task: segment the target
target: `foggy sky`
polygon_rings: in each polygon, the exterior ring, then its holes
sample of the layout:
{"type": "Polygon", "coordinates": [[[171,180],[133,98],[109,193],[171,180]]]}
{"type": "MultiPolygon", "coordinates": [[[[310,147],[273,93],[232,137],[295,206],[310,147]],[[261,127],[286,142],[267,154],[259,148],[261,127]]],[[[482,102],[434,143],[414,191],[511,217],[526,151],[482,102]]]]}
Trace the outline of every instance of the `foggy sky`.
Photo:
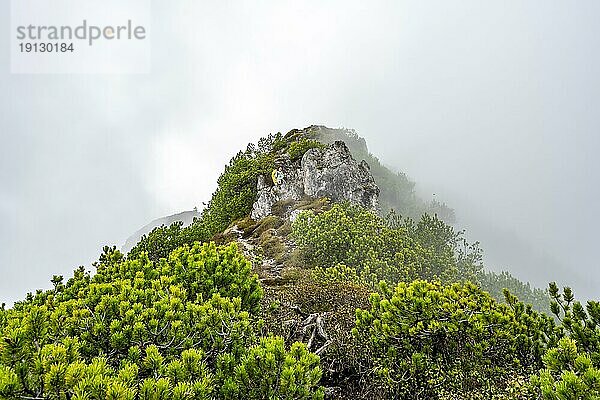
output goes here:
{"type": "Polygon", "coordinates": [[[223,166],[240,148],[266,134],[314,124],[356,129],[383,163],[409,174],[426,200],[434,196],[452,206],[471,240],[481,240],[491,269],[504,269],[542,286],[552,280],[573,286],[577,298],[599,297],[600,272],[595,254],[600,218],[596,209],[599,197],[600,101],[600,3],[594,0],[573,2],[543,1],[281,2],[206,2],[202,1],[153,2],[151,75],[10,75],[8,57],[8,1],[0,5],[0,65],[0,269],[0,301],[11,303],[37,288],[48,288],[52,274],[68,275],[79,265],[90,266],[106,243],[120,246],[129,235],[154,218],[199,206],[209,199],[223,166]]]}

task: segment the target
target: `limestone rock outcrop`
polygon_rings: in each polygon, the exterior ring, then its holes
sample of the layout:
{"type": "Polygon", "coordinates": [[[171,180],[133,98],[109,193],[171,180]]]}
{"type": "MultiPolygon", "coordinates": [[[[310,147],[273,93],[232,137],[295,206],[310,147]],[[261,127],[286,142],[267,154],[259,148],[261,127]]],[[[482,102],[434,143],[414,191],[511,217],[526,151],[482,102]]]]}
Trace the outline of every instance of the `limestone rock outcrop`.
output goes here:
{"type": "Polygon", "coordinates": [[[358,162],[353,158],[346,144],[342,141],[335,141],[326,147],[309,149],[299,161],[291,161],[287,154],[278,160],[271,177],[260,176],[257,185],[258,195],[252,211],[251,217],[256,220],[262,219],[272,213],[272,206],[276,203],[282,201],[297,201],[307,197],[314,198],[326,197],[333,201],[348,201],[374,210],[378,209],[379,188],[370,172],[368,164],[364,161],[358,162]]]}

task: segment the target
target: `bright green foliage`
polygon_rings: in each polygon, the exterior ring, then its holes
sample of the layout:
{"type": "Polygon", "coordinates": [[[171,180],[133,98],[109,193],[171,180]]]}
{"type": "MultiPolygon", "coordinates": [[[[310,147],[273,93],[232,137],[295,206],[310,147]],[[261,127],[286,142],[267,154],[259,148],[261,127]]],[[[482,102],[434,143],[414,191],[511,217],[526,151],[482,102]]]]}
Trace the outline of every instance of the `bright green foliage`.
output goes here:
{"type": "Polygon", "coordinates": [[[200,222],[207,227],[209,233],[213,234],[224,231],[232,221],[245,217],[250,213],[257,194],[257,181],[259,175],[270,176],[274,166],[273,154],[257,152],[251,148],[243,152],[238,153],[225,168],[225,170],[218,180],[218,189],[213,195],[209,206],[202,215],[200,222]]]}
{"type": "Polygon", "coordinates": [[[286,351],[283,337],[269,337],[261,339],[259,344],[248,351],[239,364],[229,371],[223,370],[227,374],[222,390],[225,399],[285,399],[312,400],[323,399],[323,389],[318,386],[322,375],[319,365],[319,357],[309,352],[303,343],[294,343],[289,351],[286,351]]]}
{"type": "Polygon", "coordinates": [[[170,256],[168,262],[161,261],[161,273],[177,276],[177,283],[184,285],[193,293],[198,293],[207,298],[217,293],[225,297],[240,297],[244,309],[254,312],[258,312],[258,307],[262,293],[257,276],[253,274],[251,264],[239,251],[236,244],[231,244],[225,247],[218,247],[213,243],[195,243],[191,248],[187,245],[173,251],[170,256]]]}
{"type": "Polygon", "coordinates": [[[570,288],[565,287],[562,294],[555,283],[549,284],[549,293],[552,299],[551,308],[552,312],[561,323],[561,328],[563,333],[573,339],[577,344],[579,350],[589,355],[595,367],[600,369],[600,303],[596,301],[589,301],[585,307],[579,302],[574,300],[574,296],[570,288]]]}
{"type": "Polygon", "coordinates": [[[87,364],[76,351],[67,353],[64,346],[51,344],[43,347],[40,359],[34,366],[36,380],[22,381],[12,369],[0,366],[0,394],[5,398],[27,398],[24,394],[42,399],[147,399],[166,400],[174,398],[185,399],[211,399],[214,388],[211,375],[201,358],[192,359],[193,365],[189,365],[189,358],[184,352],[180,358],[176,358],[169,363],[165,363],[155,346],[147,347],[146,357],[139,364],[152,366],[143,368],[127,359],[117,368],[111,366],[105,357],[94,358],[87,364]],[[177,370],[172,366],[177,364],[177,370]],[[179,376],[174,376],[176,371],[179,376]]]}
{"type": "Polygon", "coordinates": [[[592,399],[600,399],[600,304],[595,301],[589,301],[585,308],[578,302],[574,300],[574,296],[570,288],[565,287],[561,293],[556,284],[552,282],[549,286],[549,294],[552,299],[551,310],[560,324],[553,331],[552,339],[548,344],[548,349],[543,358],[544,368],[536,374],[531,377],[531,386],[532,396],[549,400],[592,399]]]}
{"type": "MultiPolygon", "coordinates": [[[[155,279],[145,277],[144,271],[136,271],[134,279],[119,279],[106,283],[92,283],[78,293],[78,297],[63,301],[59,300],[61,295],[49,296],[43,306],[31,305],[25,314],[15,313],[3,333],[6,338],[0,349],[3,363],[19,375],[21,388],[25,393],[38,396],[47,392],[50,386],[64,391],[75,390],[76,386],[63,387],[61,377],[74,363],[81,362],[79,356],[86,363],[102,357],[103,363],[114,369],[125,361],[135,362],[143,373],[139,378],[157,378],[161,376],[164,363],[174,360],[182,351],[192,348],[204,349],[206,361],[215,360],[220,354],[229,353],[240,356],[254,339],[253,327],[247,312],[241,310],[240,298],[223,298],[216,294],[207,302],[198,304],[195,300],[201,297],[176,284],[173,277],[163,275],[155,279]],[[36,360],[42,358],[41,366],[36,360]],[[45,364],[46,357],[52,361],[45,364]]],[[[132,266],[133,262],[126,261],[122,267],[132,266]]],[[[100,377],[94,376],[91,385],[100,377]]],[[[107,372],[108,379],[112,376],[112,372],[107,372]]]]}
{"type": "Polygon", "coordinates": [[[225,246],[217,246],[213,243],[195,243],[190,246],[185,245],[170,253],[168,260],[164,259],[157,263],[153,263],[143,254],[136,260],[129,259],[123,262],[119,259],[98,265],[98,273],[93,277],[93,282],[107,282],[113,280],[117,277],[125,279],[135,279],[142,272],[144,277],[156,278],[160,276],[167,276],[172,277],[174,283],[180,285],[187,291],[187,295],[194,300],[199,296],[206,300],[216,293],[224,297],[239,297],[245,310],[255,310],[262,294],[257,277],[252,271],[250,262],[241,253],[235,243],[225,246]]]}
{"type": "MultiPolygon", "coordinates": [[[[137,259],[127,259],[114,248],[106,247],[96,266],[98,272],[92,277],[81,268],[64,285],[60,276],[53,277],[54,289],[31,296],[10,310],[0,310],[0,398],[73,399],[217,399],[226,374],[218,369],[225,366],[218,360],[229,360],[226,370],[238,371],[245,367],[259,376],[275,373],[271,370],[261,370],[265,365],[250,367],[255,357],[266,344],[254,348],[262,323],[250,314],[257,312],[262,291],[248,261],[239,252],[236,245],[217,246],[213,243],[186,245],[172,252],[167,258],[153,264],[143,252],[137,259]]],[[[280,381],[278,393],[300,395],[311,398],[320,392],[317,385],[320,377],[318,357],[308,353],[304,347],[293,345],[289,353],[284,351],[282,373],[289,374],[290,382],[280,381]]],[[[255,388],[253,398],[266,398],[261,388],[255,388]]],[[[247,398],[247,390],[242,390],[239,398],[247,398]]]]}
{"type": "Polygon", "coordinates": [[[481,268],[479,251],[476,246],[468,247],[459,233],[435,217],[424,215],[418,223],[391,215],[386,219],[358,206],[347,204],[335,204],[331,209],[317,215],[309,212],[300,213],[293,225],[293,234],[302,252],[309,263],[317,267],[317,274],[325,280],[348,280],[375,286],[381,280],[393,283],[401,281],[410,281],[414,279],[440,279],[446,281],[464,280],[475,277],[475,273],[481,268]]]}
{"type": "Polygon", "coordinates": [[[7,367],[2,365],[0,368],[0,395],[3,398],[7,398],[17,392],[21,389],[21,383],[19,378],[17,374],[11,369],[7,367]]]}
{"type": "Polygon", "coordinates": [[[523,308],[515,309],[507,305],[498,303],[485,292],[470,283],[445,285],[423,281],[415,281],[409,284],[400,282],[393,291],[384,284],[380,293],[371,295],[371,310],[358,310],[354,334],[365,347],[365,368],[371,371],[369,378],[379,387],[383,397],[414,399],[421,398],[436,399],[442,391],[451,393],[458,398],[467,398],[474,392],[491,399],[491,394],[505,387],[513,375],[535,370],[540,364],[544,344],[540,326],[548,322],[544,317],[523,308]]]}
{"type": "Polygon", "coordinates": [[[558,346],[548,350],[543,359],[545,368],[531,379],[532,383],[542,395],[545,400],[569,400],[574,399],[591,400],[600,398],[600,369],[594,366],[589,354],[579,352],[576,342],[572,339],[565,337],[559,341],[558,346]]]}
{"type": "Polygon", "coordinates": [[[288,152],[291,160],[294,161],[301,159],[304,154],[310,149],[315,148],[323,148],[326,146],[316,140],[304,138],[300,139],[292,142],[289,147],[288,152]]]}

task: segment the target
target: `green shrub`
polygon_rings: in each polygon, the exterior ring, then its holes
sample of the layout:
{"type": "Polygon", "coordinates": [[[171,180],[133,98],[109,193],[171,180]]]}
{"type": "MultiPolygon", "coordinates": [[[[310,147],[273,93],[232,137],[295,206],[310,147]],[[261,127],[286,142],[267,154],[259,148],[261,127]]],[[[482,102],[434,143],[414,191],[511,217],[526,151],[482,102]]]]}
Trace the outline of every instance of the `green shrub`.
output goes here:
{"type": "Polygon", "coordinates": [[[225,168],[225,170],[218,180],[218,187],[213,195],[208,207],[203,213],[199,223],[205,226],[207,231],[212,235],[223,231],[234,221],[245,217],[249,215],[257,195],[257,183],[259,175],[270,176],[274,166],[274,155],[270,153],[258,153],[247,150],[236,155],[225,168]]]}
{"type": "Polygon", "coordinates": [[[61,277],[54,277],[55,289],[40,293],[12,309],[2,311],[6,319],[0,334],[0,392],[4,398],[45,398],[49,399],[84,398],[129,398],[134,399],[211,398],[214,386],[212,375],[217,373],[217,359],[226,354],[237,363],[256,342],[262,323],[247,311],[257,312],[262,293],[256,276],[252,274],[249,262],[242,256],[235,245],[221,246],[198,243],[191,247],[187,245],[172,252],[168,259],[153,264],[143,252],[138,259],[125,259],[116,249],[106,248],[97,265],[97,274],[92,277],[80,270],[63,286],[61,277]]]}
{"type": "Polygon", "coordinates": [[[600,369],[594,366],[589,354],[581,353],[575,341],[565,337],[559,341],[557,347],[549,349],[543,358],[545,368],[531,378],[534,393],[541,394],[544,399],[551,400],[573,399],[590,400],[600,398],[600,369]]]}
{"type": "Polygon", "coordinates": [[[311,265],[317,267],[316,273],[324,279],[334,278],[339,281],[346,279],[375,287],[381,279],[391,283],[416,279],[440,279],[446,281],[470,280],[481,267],[479,249],[474,245],[465,252],[461,235],[435,217],[424,215],[416,225],[411,219],[382,218],[362,207],[345,203],[333,205],[330,209],[319,214],[308,212],[301,213],[293,223],[293,233],[300,250],[311,265]]]}
{"type": "Polygon", "coordinates": [[[222,370],[226,377],[221,392],[225,399],[247,399],[255,400],[266,399],[315,400],[324,398],[323,389],[318,385],[322,374],[319,365],[319,357],[309,352],[304,344],[296,342],[291,347],[289,351],[286,350],[283,338],[279,337],[261,338],[259,344],[251,348],[238,364],[230,371],[222,370]]]}
{"type": "Polygon", "coordinates": [[[235,243],[224,246],[217,246],[213,243],[195,243],[192,247],[186,245],[172,252],[168,260],[160,263],[161,274],[175,275],[175,282],[184,286],[190,294],[203,296],[206,300],[216,293],[224,297],[239,297],[245,310],[256,312],[262,295],[262,291],[259,284],[257,275],[252,272],[252,265],[242,254],[235,243]]]}
{"type": "Polygon", "coordinates": [[[442,391],[451,393],[458,398],[466,398],[474,393],[485,394],[491,398],[496,390],[505,388],[512,376],[519,374],[528,374],[540,365],[543,343],[537,333],[546,320],[534,312],[527,312],[527,320],[510,306],[497,303],[486,293],[470,283],[445,285],[423,281],[416,281],[411,283],[399,283],[393,290],[384,285],[380,293],[371,295],[371,310],[358,310],[354,334],[359,342],[365,343],[365,370],[372,371],[366,376],[388,398],[416,399],[420,398],[437,399],[442,391]]]}

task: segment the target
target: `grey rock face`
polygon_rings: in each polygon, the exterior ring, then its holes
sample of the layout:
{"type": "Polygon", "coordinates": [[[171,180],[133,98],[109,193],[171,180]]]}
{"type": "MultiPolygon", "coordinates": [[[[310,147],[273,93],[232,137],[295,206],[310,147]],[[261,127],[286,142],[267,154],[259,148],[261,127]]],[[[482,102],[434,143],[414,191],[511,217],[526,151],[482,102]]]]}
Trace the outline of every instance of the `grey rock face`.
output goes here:
{"type": "Polygon", "coordinates": [[[368,164],[364,161],[359,163],[353,159],[351,153],[343,141],[336,141],[323,149],[315,148],[309,150],[305,153],[300,161],[293,162],[288,159],[280,160],[272,176],[272,186],[263,176],[259,177],[257,199],[253,206],[251,217],[256,220],[261,219],[271,214],[271,207],[279,201],[297,201],[305,197],[319,198],[326,197],[334,201],[348,201],[374,210],[378,209],[378,200],[379,190],[369,170],[368,164]]]}

